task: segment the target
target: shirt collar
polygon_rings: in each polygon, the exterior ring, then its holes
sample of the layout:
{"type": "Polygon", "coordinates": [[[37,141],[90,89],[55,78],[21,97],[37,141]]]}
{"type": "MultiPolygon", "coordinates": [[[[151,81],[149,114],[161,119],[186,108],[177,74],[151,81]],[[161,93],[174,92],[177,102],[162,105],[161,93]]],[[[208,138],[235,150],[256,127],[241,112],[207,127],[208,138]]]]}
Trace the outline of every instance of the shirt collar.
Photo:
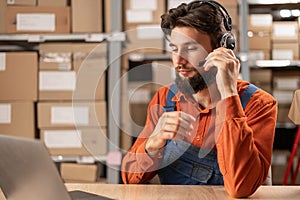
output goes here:
{"type": "Polygon", "coordinates": [[[190,102],[194,104],[197,104],[197,107],[199,107],[199,110],[202,112],[206,113],[210,111],[210,110],[215,108],[215,106],[210,106],[206,108],[204,108],[200,106],[199,105],[199,104],[190,97],[185,96],[179,89],[177,93],[172,99],[172,101],[177,102],[190,102]]]}

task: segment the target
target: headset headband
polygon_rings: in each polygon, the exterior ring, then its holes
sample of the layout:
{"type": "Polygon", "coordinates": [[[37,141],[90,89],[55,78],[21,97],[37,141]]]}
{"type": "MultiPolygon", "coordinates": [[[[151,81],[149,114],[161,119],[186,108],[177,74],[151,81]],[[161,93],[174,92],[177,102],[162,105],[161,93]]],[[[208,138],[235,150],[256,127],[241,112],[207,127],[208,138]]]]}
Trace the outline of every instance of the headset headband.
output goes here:
{"type": "Polygon", "coordinates": [[[195,3],[206,3],[212,6],[220,11],[223,17],[223,20],[225,28],[227,31],[231,31],[232,29],[232,20],[228,12],[225,8],[224,6],[223,6],[219,3],[215,1],[211,0],[195,0],[197,1],[193,1],[189,3],[189,6],[195,3]]]}

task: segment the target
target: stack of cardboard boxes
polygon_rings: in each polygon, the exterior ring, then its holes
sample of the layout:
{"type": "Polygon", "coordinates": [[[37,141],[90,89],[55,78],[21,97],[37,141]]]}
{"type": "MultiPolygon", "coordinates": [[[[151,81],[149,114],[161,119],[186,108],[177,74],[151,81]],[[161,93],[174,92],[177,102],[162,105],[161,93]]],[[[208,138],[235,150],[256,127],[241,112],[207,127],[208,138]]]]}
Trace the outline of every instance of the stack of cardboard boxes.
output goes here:
{"type": "Polygon", "coordinates": [[[0,55],[0,124],[0,134],[18,136],[30,138],[35,138],[36,134],[36,130],[35,123],[36,125],[35,105],[38,96],[37,77],[38,70],[37,57],[37,53],[33,52],[1,52],[0,55]]]}
{"type": "Polygon", "coordinates": [[[286,22],[273,22],[272,35],[272,59],[275,60],[283,60],[281,59],[290,60],[298,60],[299,58],[299,46],[298,42],[299,40],[299,26],[297,21],[288,21],[286,22]]]}
{"type": "MultiPolygon", "coordinates": [[[[107,125],[106,80],[107,58],[107,43],[66,43],[54,42],[48,43],[33,44],[38,48],[38,52],[34,51],[26,52],[0,52],[0,124],[1,134],[33,138],[40,138],[47,146],[52,156],[70,156],[79,158],[83,156],[104,156],[107,152],[107,125]]],[[[63,0],[59,1],[47,0],[0,0],[0,34],[59,34],[82,33],[103,33],[103,25],[102,0],[63,0]]],[[[101,165],[97,163],[91,164],[61,163],[61,174],[66,181],[87,182],[95,182],[98,178],[101,165]]]]}
{"type": "Polygon", "coordinates": [[[298,89],[300,86],[300,73],[296,70],[294,71],[274,71],[273,74],[273,93],[272,91],[273,96],[277,99],[279,105],[278,106],[278,111],[277,122],[280,123],[292,123],[292,122],[288,117],[289,110],[293,99],[294,91],[298,89]]]}
{"type": "MultiPolygon", "coordinates": [[[[249,58],[251,66],[255,66],[255,60],[285,60],[289,61],[294,60],[299,60],[299,46],[298,42],[299,32],[299,26],[297,21],[273,21],[271,14],[251,14],[248,19],[249,54],[249,58]]],[[[270,93],[278,100],[278,110],[277,121],[278,125],[293,124],[291,120],[288,117],[290,107],[293,97],[294,91],[300,87],[300,74],[296,68],[274,68],[270,67],[260,68],[251,68],[250,79],[252,82],[261,88],[270,93]]],[[[285,171],[287,167],[287,162],[290,154],[290,150],[276,149],[273,151],[272,166],[273,184],[282,184],[285,171]]]]}
{"type": "MultiPolygon", "coordinates": [[[[250,65],[255,65],[255,60],[270,60],[271,44],[271,38],[273,18],[271,14],[252,14],[248,16],[248,30],[249,52],[249,59],[250,65]]],[[[264,69],[250,68],[250,81],[259,87],[272,94],[272,69],[264,69]]]]}
{"type": "Polygon", "coordinates": [[[249,50],[250,56],[249,61],[256,60],[270,60],[271,56],[270,57],[271,47],[271,36],[272,30],[273,18],[271,14],[252,14],[248,16],[248,32],[249,50]]]}
{"type": "Polygon", "coordinates": [[[99,33],[103,32],[103,25],[102,0],[91,0],[87,1],[83,0],[70,0],[70,6],[68,0],[53,1],[49,0],[0,0],[0,33],[4,33],[8,34],[13,33],[51,33],[55,34],[76,33],[99,33]]]}
{"type": "Polygon", "coordinates": [[[0,32],[9,34],[10,33],[70,33],[70,8],[67,4],[67,0],[59,1],[33,0],[29,0],[21,1],[22,0],[12,1],[13,0],[7,1],[1,0],[1,14],[0,23],[1,25],[0,32]]]}
{"type": "MultiPolygon", "coordinates": [[[[51,155],[56,156],[98,156],[106,154],[107,144],[107,116],[105,92],[106,87],[107,47],[106,43],[93,43],[89,44],[85,43],[45,43],[40,45],[39,52],[40,56],[39,63],[39,99],[37,108],[38,120],[38,126],[41,138],[49,149],[51,155]]],[[[61,170],[63,170],[62,176],[65,180],[72,181],[81,181],[81,173],[67,173],[72,170],[73,165],[75,172],[78,167],[85,168],[83,171],[91,170],[95,176],[99,174],[94,170],[97,165],[92,165],[65,164],[63,162],[61,170]],[[70,176],[64,177],[65,174],[73,174],[73,180],[70,176]]],[[[94,176],[90,181],[96,180],[94,176]]],[[[88,181],[84,178],[83,181],[88,181]]]]}
{"type": "MultiPolygon", "coordinates": [[[[134,0],[123,0],[123,28],[127,38],[123,48],[122,79],[122,117],[121,148],[124,150],[128,150],[132,144],[132,136],[135,138],[143,126],[145,121],[145,112],[151,97],[151,86],[138,83],[134,83],[128,84],[128,77],[134,74],[131,70],[132,66],[130,66],[129,61],[132,54],[156,54],[161,55],[164,51],[164,44],[163,33],[160,27],[160,16],[164,13],[166,8],[165,1],[155,0],[148,0],[144,1],[134,0]],[[139,89],[135,87],[138,85],[139,89]]],[[[137,72],[142,72],[143,76],[141,76],[137,73],[135,73],[135,77],[142,79],[142,77],[151,76],[151,69],[145,65],[134,71],[137,72]]]]}
{"type": "Polygon", "coordinates": [[[160,17],[165,11],[165,1],[155,0],[140,1],[138,0],[123,0],[124,6],[123,16],[124,18],[124,29],[127,35],[127,42],[124,49],[124,53],[162,53],[164,48],[163,34],[160,28],[160,17]]]}

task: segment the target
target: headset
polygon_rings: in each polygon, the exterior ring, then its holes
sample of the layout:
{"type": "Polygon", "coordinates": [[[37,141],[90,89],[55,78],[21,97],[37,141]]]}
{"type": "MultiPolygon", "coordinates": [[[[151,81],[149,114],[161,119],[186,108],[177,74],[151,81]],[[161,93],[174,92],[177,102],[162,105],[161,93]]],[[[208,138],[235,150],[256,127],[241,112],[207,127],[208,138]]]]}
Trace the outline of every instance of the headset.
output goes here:
{"type": "Polygon", "coordinates": [[[223,18],[223,23],[225,28],[227,32],[223,34],[223,35],[220,41],[220,46],[223,47],[233,50],[234,50],[236,44],[236,40],[234,36],[230,31],[232,30],[232,20],[228,12],[225,8],[224,6],[223,6],[219,3],[213,0],[196,0],[191,2],[187,5],[189,6],[195,3],[205,4],[203,3],[205,3],[210,5],[216,9],[219,10],[223,18]]]}

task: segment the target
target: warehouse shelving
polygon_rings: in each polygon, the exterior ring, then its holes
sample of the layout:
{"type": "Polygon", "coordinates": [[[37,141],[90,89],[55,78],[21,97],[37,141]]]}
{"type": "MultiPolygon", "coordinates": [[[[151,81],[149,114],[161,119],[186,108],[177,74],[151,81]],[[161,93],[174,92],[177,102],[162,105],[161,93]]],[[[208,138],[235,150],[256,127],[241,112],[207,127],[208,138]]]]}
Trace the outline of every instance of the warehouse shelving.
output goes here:
{"type": "MultiPolygon", "coordinates": [[[[118,81],[120,77],[121,60],[122,50],[122,42],[125,41],[125,33],[121,31],[122,24],[121,12],[122,14],[122,1],[116,0],[111,0],[110,3],[114,6],[110,6],[111,29],[109,33],[99,33],[77,34],[69,33],[71,34],[0,34],[1,50],[23,50],[23,47],[17,47],[21,44],[27,43],[31,47],[37,44],[45,42],[60,42],[64,41],[71,42],[107,42],[109,51],[108,54],[108,75],[109,79],[108,84],[108,137],[110,142],[108,142],[108,153],[113,152],[120,153],[119,146],[120,142],[119,139],[120,133],[119,129],[120,119],[120,99],[120,84],[118,81]],[[112,114],[112,107],[114,112],[112,114]]],[[[52,156],[52,158],[55,162],[74,161],[80,163],[92,163],[96,161],[105,162],[108,158],[107,154],[102,156],[82,156],[52,156]]],[[[119,183],[119,170],[120,166],[112,163],[113,166],[108,166],[111,164],[105,163],[108,165],[107,170],[107,183],[119,183]]]]}

